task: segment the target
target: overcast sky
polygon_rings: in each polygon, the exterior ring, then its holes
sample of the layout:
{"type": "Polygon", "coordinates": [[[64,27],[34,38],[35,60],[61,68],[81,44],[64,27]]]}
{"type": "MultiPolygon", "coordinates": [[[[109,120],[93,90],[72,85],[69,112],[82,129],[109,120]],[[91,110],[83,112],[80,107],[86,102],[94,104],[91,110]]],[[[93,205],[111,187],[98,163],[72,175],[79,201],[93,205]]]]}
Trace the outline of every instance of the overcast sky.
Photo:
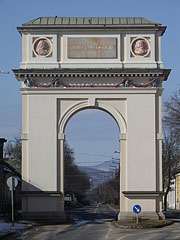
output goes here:
{"type": "MultiPolygon", "coordinates": [[[[21,60],[21,37],[17,31],[16,27],[33,19],[40,17],[48,17],[52,16],[67,17],[144,17],[167,26],[167,30],[162,38],[162,59],[164,63],[164,68],[171,68],[172,71],[168,80],[164,85],[163,101],[167,100],[176,90],[180,88],[180,65],[179,61],[180,51],[179,41],[180,37],[180,0],[88,0],[90,1],[82,0],[53,0],[49,1],[37,0],[0,0],[0,7],[1,11],[0,18],[1,33],[0,42],[0,70],[11,71],[9,75],[0,74],[0,137],[11,139],[21,131],[21,95],[19,90],[20,84],[16,80],[11,70],[19,68],[19,64],[21,60]]],[[[66,129],[67,140],[70,146],[74,149],[77,162],[98,162],[111,159],[111,156],[116,156],[113,152],[119,149],[118,134],[118,128],[114,120],[106,113],[99,111],[86,110],[75,115],[69,122],[66,129]],[[101,157],[79,154],[84,153],[98,155],[106,155],[110,157],[101,157]]]]}

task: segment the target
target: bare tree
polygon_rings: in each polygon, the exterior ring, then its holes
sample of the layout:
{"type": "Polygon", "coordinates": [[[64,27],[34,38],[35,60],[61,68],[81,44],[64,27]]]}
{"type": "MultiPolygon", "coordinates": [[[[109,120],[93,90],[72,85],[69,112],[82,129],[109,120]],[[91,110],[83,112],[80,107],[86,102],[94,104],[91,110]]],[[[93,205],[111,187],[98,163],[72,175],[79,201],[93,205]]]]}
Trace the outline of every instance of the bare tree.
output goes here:
{"type": "Polygon", "coordinates": [[[20,136],[15,136],[13,140],[10,140],[6,143],[5,148],[5,156],[9,157],[8,158],[8,160],[6,160],[16,171],[20,173],[21,171],[21,166],[22,154],[21,150],[22,148],[22,144],[20,136]]]}
{"type": "Polygon", "coordinates": [[[167,134],[167,132],[164,132],[163,149],[163,153],[162,157],[163,161],[163,187],[165,192],[164,203],[164,208],[166,211],[167,207],[167,196],[170,190],[171,180],[175,179],[175,175],[180,164],[180,153],[179,142],[177,142],[176,138],[173,133],[173,131],[169,130],[167,134]]]}
{"type": "Polygon", "coordinates": [[[167,129],[167,126],[173,133],[176,138],[178,138],[178,141],[180,141],[180,90],[176,91],[173,96],[171,96],[170,100],[166,102],[165,101],[164,108],[164,115],[163,122],[167,129]]]}
{"type": "Polygon", "coordinates": [[[68,194],[75,194],[80,202],[86,195],[87,189],[88,191],[90,187],[90,183],[89,178],[85,173],[81,171],[75,163],[74,160],[75,160],[73,151],[65,141],[64,149],[64,153],[65,169],[65,193],[68,194]]]}
{"type": "Polygon", "coordinates": [[[119,201],[120,179],[119,168],[118,168],[114,178],[107,181],[99,185],[98,186],[98,187],[92,190],[89,194],[88,199],[95,202],[96,201],[104,202],[119,206],[119,201]]]}
{"type": "Polygon", "coordinates": [[[180,89],[173,94],[169,100],[165,102],[164,107],[164,112],[163,123],[165,131],[164,130],[163,151],[163,185],[164,189],[166,192],[164,199],[164,207],[166,210],[167,206],[167,197],[168,193],[170,190],[171,180],[174,179],[178,169],[180,165],[180,89]]]}

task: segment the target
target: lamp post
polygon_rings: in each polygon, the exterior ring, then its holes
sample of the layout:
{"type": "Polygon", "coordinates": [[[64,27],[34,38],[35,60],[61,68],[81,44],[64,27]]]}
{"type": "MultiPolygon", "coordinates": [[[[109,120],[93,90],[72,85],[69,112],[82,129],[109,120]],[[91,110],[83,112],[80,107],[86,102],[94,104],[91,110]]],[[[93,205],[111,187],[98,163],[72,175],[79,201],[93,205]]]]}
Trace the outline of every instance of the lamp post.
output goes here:
{"type": "MultiPolygon", "coordinates": [[[[112,167],[116,168],[115,169],[115,177],[116,175],[118,166],[120,170],[120,158],[113,158],[112,156],[111,163],[116,165],[112,167]]],[[[116,151],[115,150],[115,152],[116,152],[116,151]]],[[[119,152],[118,151],[118,153],[119,153],[119,152]]]]}
{"type": "Polygon", "coordinates": [[[112,180],[115,176],[116,170],[117,169],[116,166],[111,165],[110,164],[109,169],[112,173],[112,180]]]}

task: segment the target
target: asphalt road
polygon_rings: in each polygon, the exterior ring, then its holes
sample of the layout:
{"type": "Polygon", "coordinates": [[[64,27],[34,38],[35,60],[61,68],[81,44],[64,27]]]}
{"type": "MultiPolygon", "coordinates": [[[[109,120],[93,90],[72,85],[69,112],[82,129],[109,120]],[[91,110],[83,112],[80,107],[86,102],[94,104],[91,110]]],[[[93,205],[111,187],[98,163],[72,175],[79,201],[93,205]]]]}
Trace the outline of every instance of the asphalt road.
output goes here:
{"type": "Polygon", "coordinates": [[[117,218],[118,212],[119,211],[113,210],[106,204],[102,204],[98,203],[97,205],[93,205],[87,206],[81,208],[77,208],[72,210],[71,209],[66,211],[70,218],[76,221],[87,220],[94,222],[101,221],[111,221],[116,218],[117,218]]]}
{"type": "Polygon", "coordinates": [[[51,225],[35,227],[32,229],[21,234],[21,235],[9,239],[12,240],[28,240],[32,239],[41,240],[52,240],[50,239],[57,240],[105,240],[109,230],[109,222],[113,220],[117,216],[117,212],[113,211],[108,205],[104,204],[98,204],[96,205],[88,206],[81,208],[71,209],[67,210],[67,213],[71,219],[72,219],[76,222],[72,225],[51,225]]]}
{"type": "Polygon", "coordinates": [[[158,229],[148,230],[143,229],[139,230],[126,230],[124,229],[117,231],[117,229],[111,229],[111,231],[107,240],[180,240],[180,223],[174,223],[173,225],[158,229]]]}
{"type": "MultiPolygon", "coordinates": [[[[117,217],[118,212],[113,211],[108,205],[104,204],[97,204],[99,205],[87,206],[82,208],[72,209],[67,211],[67,214],[69,214],[70,218],[74,219],[75,223],[72,225],[54,225],[38,226],[19,235],[9,238],[11,240],[61,240],[155,240],[180,240],[180,222],[177,222],[170,226],[158,229],[144,230],[146,229],[121,229],[113,227],[111,223],[112,220],[117,217]]],[[[176,219],[176,221],[180,220],[180,219],[176,219]]]]}

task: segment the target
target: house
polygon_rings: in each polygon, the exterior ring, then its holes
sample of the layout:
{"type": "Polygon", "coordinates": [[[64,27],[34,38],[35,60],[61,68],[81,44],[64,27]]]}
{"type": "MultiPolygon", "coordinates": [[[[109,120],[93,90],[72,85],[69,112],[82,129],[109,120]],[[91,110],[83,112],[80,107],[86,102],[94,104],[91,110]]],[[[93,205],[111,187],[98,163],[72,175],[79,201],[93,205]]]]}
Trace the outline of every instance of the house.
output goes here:
{"type": "Polygon", "coordinates": [[[175,176],[173,180],[171,180],[170,190],[168,194],[168,200],[167,198],[168,204],[168,208],[173,209],[180,210],[180,167],[179,167],[176,172],[175,176]]]}
{"type": "Polygon", "coordinates": [[[11,193],[6,183],[8,178],[12,176],[16,177],[18,181],[18,185],[16,188],[16,190],[14,195],[15,199],[15,207],[18,209],[22,208],[21,207],[21,198],[20,194],[21,188],[21,175],[10,163],[11,161],[7,158],[3,158],[3,150],[4,144],[6,141],[6,139],[2,138],[0,138],[0,214],[3,214],[8,212],[10,207],[11,199],[11,193]]]}
{"type": "Polygon", "coordinates": [[[176,196],[175,194],[176,198],[176,209],[179,210],[180,210],[180,168],[179,170],[175,177],[176,187],[175,185],[176,190],[175,188],[176,192],[176,196]]]}

